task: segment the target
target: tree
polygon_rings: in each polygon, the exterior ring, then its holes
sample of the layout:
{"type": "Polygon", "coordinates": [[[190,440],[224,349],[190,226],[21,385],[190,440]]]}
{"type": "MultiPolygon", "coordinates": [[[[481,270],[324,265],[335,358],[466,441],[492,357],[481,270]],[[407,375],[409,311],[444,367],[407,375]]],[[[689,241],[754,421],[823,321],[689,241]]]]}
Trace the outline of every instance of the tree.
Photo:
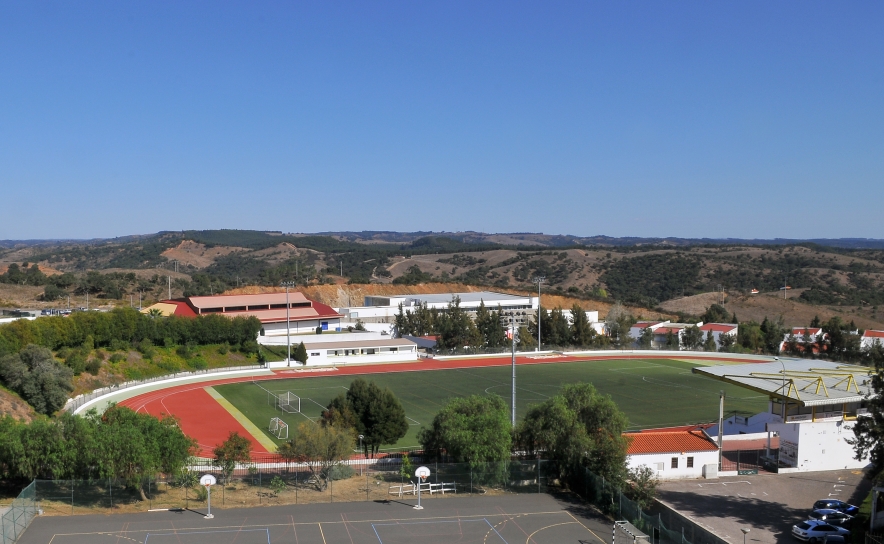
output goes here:
{"type": "Polygon", "coordinates": [[[183,434],[176,419],[172,417],[156,418],[147,414],[137,413],[128,408],[113,405],[100,416],[93,412],[90,416],[98,425],[95,434],[97,439],[96,456],[101,477],[122,479],[129,487],[138,490],[143,501],[147,499],[143,489],[144,480],[160,473],[174,475],[183,470],[195,447],[195,441],[183,434]]]}
{"type": "Polygon", "coordinates": [[[728,321],[729,315],[726,309],[722,306],[718,304],[713,304],[708,307],[701,320],[707,323],[725,323],[728,321]]]}
{"type": "Polygon", "coordinates": [[[54,301],[67,295],[67,293],[62,289],[55,285],[51,284],[47,284],[44,288],[44,292],[42,296],[42,301],[54,301]]]}
{"type": "Polygon", "coordinates": [[[458,350],[482,343],[479,332],[469,315],[460,307],[460,297],[454,296],[449,304],[446,311],[436,317],[436,329],[439,336],[438,347],[448,350],[458,350]]]}
{"type": "Polygon", "coordinates": [[[502,322],[500,311],[495,311],[489,312],[486,308],[483,301],[480,301],[480,305],[477,311],[475,322],[476,327],[482,338],[482,342],[486,348],[498,348],[506,345],[507,341],[502,322]]]}
{"type": "Polygon", "coordinates": [[[69,392],[73,391],[71,370],[57,362],[49,349],[31,344],[18,353],[0,358],[0,376],[8,387],[20,395],[40,413],[48,415],[54,413],[65,405],[69,392]]]}
{"type": "Polygon", "coordinates": [[[730,334],[719,334],[719,352],[730,352],[734,351],[734,347],[737,341],[737,336],[730,334]]]}
{"type": "Polygon", "coordinates": [[[517,429],[516,435],[519,446],[529,454],[544,450],[550,459],[556,461],[560,478],[568,479],[582,475],[583,467],[612,482],[622,482],[626,472],[626,443],[623,434],[628,424],[627,419],[608,395],[600,395],[590,383],[564,385],[561,393],[536,406],[532,407],[517,429]]]}
{"type": "Polygon", "coordinates": [[[596,333],[589,321],[584,310],[576,302],[571,309],[571,323],[570,330],[571,334],[570,343],[576,346],[588,346],[592,344],[596,333]]]}
{"type": "Polygon", "coordinates": [[[355,429],[358,424],[357,417],[345,393],[341,393],[336,397],[332,399],[327,407],[321,414],[320,424],[346,428],[355,429]]]}
{"type": "Polygon", "coordinates": [[[325,490],[332,469],[350,456],[354,448],[354,436],[351,429],[327,425],[317,425],[310,421],[299,424],[295,437],[280,446],[278,452],[282,457],[289,461],[306,464],[313,476],[313,480],[318,490],[325,490]]]}
{"type": "Polygon", "coordinates": [[[660,482],[656,475],[655,471],[646,465],[642,465],[634,469],[628,470],[628,482],[627,493],[638,505],[641,510],[646,510],[653,502],[656,496],[657,488],[660,482]]]}
{"type": "Polygon", "coordinates": [[[642,331],[638,340],[638,345],[640,349],[651,349],[653,342],[654,334],[653,330],[649,327],[644,327],[642,331]]]}
{"type": "Polygon", "coordinates": [[[556,307],[549,315],[546,321],[549,323],[549,331],[542,340],[546,343],[553,346],[566,346],[570,344],[571,338],[570,324],[567,318],[565,317],[561,307],[556,307]]]}
{"type": "Polygon", "coordinates": [[[630,329],[635,322],[635,318],[628,312],[619,301],[612,306],[607,315],[605,320],[608,333],[616,347],[620,349],[626,349],[635,345],[635,339],[630,336],[630,329]]]}
{"type": "Polygon", "coordinates": [[[697,350],[703,342],[703,332],[695,325],[684,328],[683,343],[686,349],[691,350],[697,350]]]}
{"type": "Polygon", "coordinates": [[[236,431],[232,431],[226,440],[214,448],[213,453],[213,465],[220,468],[223,474],[225,482],[228,482],[236,467],[237,463],[247,463],[251,461],[251,454],[252,444],[248,439],[240,435],[236,431]]]}
{"type": "Polygon", "coordinates": [[[458,397],[452,398],[434,418],[430,428],[422,428],[417,438],[426,452],[439,452],[444,451],[457,462],[465,462],[474,467],[481,463],[507,461],[510,457],[512,442],[512,430],[508,405],[498,396],[480,396],[474,395],[466,398],[458,397]]]}
{"type": "Polygon", "coordinates": [[[528,327],[523,326],[518,328],[517,346],[517,350],[522,351],[532,351],[537,345],[535,336],[533,336],[528,327]]]}
{"type": "Polygon", "coordinates": [[[355,416],[355,426],[357,433],[364,435],[363,444],[374,455],[382,445],[394,444],[407,433],[408,427],[404,409],[400,402],[388,388],[381,389],[373,382],[367,382],[360,377],[352,382],[346,394],[346,401],[355,416]]]}
{"type": "Polygon", "coordinates": [[[665,348],[669,350],[679,350],[681,346],[680,345],[680,340],[679,335],[669,330],[665,336],[665,348]]]}
{"type": "Polygon", "coordinates": [[[709,330],[706,335],[705,341],[703,345],[704,351],[709,352],[713,352],[717,351],[717,345],[714,336],[713,331],[709,330]]]}
{"type": "Polygon", "coordinates": [[[302,340],[294,349],[292,354],[292,358],[302,364],[306,365],[308,358],[308,356],[306,348],[302,340]]]}

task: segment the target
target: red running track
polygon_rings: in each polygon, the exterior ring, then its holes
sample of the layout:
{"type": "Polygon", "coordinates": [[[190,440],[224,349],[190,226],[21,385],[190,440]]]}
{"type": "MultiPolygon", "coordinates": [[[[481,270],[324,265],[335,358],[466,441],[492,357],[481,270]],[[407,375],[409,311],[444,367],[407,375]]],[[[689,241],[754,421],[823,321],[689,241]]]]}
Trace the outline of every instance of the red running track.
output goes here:
{"type": "MultiPolygon", "coordinates": [[[[119,405],[156,416],[171,415],[176,417],[183,432],[197,440],[199,450],[198,455],[202,457],[212,457],[213,448],[225,440],[231,431],[235,431],[251,440],[254,454],[268,454],[267,450],[222,406],[205,391],[206,387],[237,382],[349,375],[366,375],[382,373],[427,371],[451,369],[502,366],[511,365],[511,356],[502,357],[448,360],[425,359],[412,363],[390,363],[342,367],[330,370],[326,368],[283,369],[274,371],[272,375],[228,378],[170,387],[136,396],[119,402],[119,405]]],[[[679,356],[613,354],[609,355],[575,356],[542,356],[535,358],[528,356],[517,356],[516,365],[540,364],[594,360],[650,359],[673,359],[679,356]]],[[[759,362],[737,358],[714,358],[702,357],[689,357],[694,360],[710,360],[734,362],[759,362]]]]}

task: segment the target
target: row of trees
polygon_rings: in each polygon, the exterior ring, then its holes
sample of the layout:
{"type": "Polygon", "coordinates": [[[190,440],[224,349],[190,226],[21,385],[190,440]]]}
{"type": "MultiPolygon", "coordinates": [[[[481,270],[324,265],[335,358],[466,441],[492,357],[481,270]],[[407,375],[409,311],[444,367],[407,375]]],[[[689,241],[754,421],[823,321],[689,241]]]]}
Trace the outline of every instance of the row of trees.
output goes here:
{"type": "Polygon", "coordinates": [[[89,341],[96,347],[115,347],[121,343],[125,345],[134,345],[146,339],[157,345],[170,343],[179,345],[188,344],[203,345],[221,343],[240,345],[245,342],[254,342],[261,328],[260,320],[253,317],[230,318],[218,315],[198,316],[194,318],[172,316],[163,318],[143,314],[132,308],[119,308],[106,312],[76,312],[68,316],[50,316],[31,321],[19,320],[0,326],[0,356],[19,352],[30,343],[55,350],[65,347],[78,347],[89,341]]]}
{"type": "Polygon", "coordinates": [[[434,418],[431,426],[420,431],[419,440],[427,454],[447,457],[477,467],[483,464],[506,461],[517,451],[532,458],[541,456],[553,462],[554,476],[567,485],[578,485],[585,468],[614,484],[631,490],[632,497],[648,499],[656,485],[655,479],[641,470],[629,472],[626,465],[626,450],[629,440],[624,436],[629,422],[609,396],[600,394],[590,383],[565,385],[559,394],[532,408],[514,430],[511,425],[508,405],[499,396],[476,396],[452,399],[434,418]]]}
{"type": "MultiPolygon", "coordinates": [[[[395,324],[399,334],[417,336],[436,335],[438,348],[444,350],[479,349],[499,349],[508,346],[510,342],[505,333],[511,326],[511,317],[500,309],[490,310],[481,302],[474,319],[460,305],[460,298],[454,297],[445,310],[430,309],[424,304],[407,313],[401,305],[395,319],[395,324]]],[[[546,346],[603,347],[626,340],[630,324],[625,324],[625,336],[614,335],[613,339],[605,335],[598,334],[589,321],[585,312],[578,304],[573,304],[570,319],[560,307],[551,311],[539,309],[542,341],[546,346]]],[[[537,314],[530,323],[517,329],[517,347],[521,350],[536,348],[537,328],[537,314]]]]}
{"type": "Polygon", "coordinates": [[[195,448],[195,441],[183,434],[174,418],[167,416],[161,419],[118,406],[111,406],[102,415],[92,411],[83,418],[65,413],[56,418],[41,417],[27,424],[7,416],[0,418],[0,472],[5,479],[21,480],[44,479],[89,479],[106,478],[122,480],[129,487],[139,492],[142,499],[146,499],[143,488],[144,481],[160,474],[178,475],[182,472],[195,448]]]}

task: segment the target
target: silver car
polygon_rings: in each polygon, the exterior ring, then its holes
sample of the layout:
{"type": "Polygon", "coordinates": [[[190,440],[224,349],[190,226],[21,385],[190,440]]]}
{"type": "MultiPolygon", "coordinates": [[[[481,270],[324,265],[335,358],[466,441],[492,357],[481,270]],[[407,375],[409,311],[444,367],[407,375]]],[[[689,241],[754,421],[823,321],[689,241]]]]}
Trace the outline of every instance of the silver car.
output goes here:
{"type": "Polygon", "coordinates": [[[824,521],[808,520],[797,524],[793,526],[792,535],[799,540],[815,543],[821,543],[825,541],[827,536],[836,535],[846,536],[850,534],[849,530],[828,523],[824,521]]]}

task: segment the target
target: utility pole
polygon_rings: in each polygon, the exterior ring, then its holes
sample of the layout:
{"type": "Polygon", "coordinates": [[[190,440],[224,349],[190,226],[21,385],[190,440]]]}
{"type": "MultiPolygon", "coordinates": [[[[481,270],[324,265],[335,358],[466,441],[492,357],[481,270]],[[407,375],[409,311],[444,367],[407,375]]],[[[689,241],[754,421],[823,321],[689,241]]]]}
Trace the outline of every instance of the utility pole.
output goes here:
{"type": "Polygon", "coordinates": [[[511,418],[512,426],[515,427],[516,423],[516,358],[515,353],[516,341],[516,337],[515,314],[511,314],[512,330],[512,399],[511,418]]]}
{"type": "Polygon", "coordinates": [[[538,340],[537,351],[539,352],[541,349],[541,311],[542,307],[541,302],[541,286],[546,280],[545,276],[538,276],[533,279],[533,282],[537,284],[538,288],[538,299],[537,322],[537,328],[538,340]]]}
{"type": "Polygon", "coordinates": [[[720,390],[720,395],[719,419],[718,432],[718,443],[719,453],[718,458],[719,471],[723,470],[722,469],[722,462],[723,440],[723,420],[724,406],[725,394],[724,390],[720,390]]]}
{"type": "Polygon", "coordinates": [[[172,298],[171,293],[171,277],[169,274],[168,279],[168,297],[171,301],[172,298]]]}
{"type": "Polygon", "coordinates": [[[291,367],[291,353],[290,330],[290,314],[289,307],[290,309],[289,298],[289,288],[294,286],[296,284],[291,281],[285,281],[280,284],[286,289],[286,315],[287,337],[287,366],[291,367]]]}

